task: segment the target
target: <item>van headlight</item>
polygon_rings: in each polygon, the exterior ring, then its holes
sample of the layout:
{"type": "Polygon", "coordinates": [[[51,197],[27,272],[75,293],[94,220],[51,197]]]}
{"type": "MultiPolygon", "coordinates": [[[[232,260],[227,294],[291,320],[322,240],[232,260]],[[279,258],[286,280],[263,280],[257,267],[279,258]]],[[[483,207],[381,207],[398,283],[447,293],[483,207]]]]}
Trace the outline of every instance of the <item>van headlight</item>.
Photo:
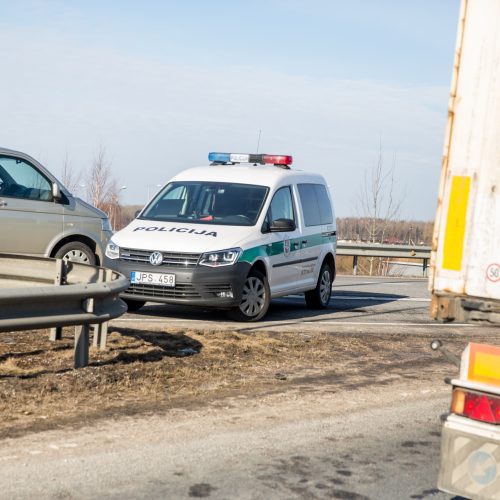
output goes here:
{"type": "Polygon", "coordinates": [[[109,218],[103,218],[101,219],[102,225],[102,230],[105,231],[112,231],[112,229],[109,218]]]}
{"type": "Polygon", "coordinates": [[[106,257],[110,259],[119,259],[120,257],[120,246],[116,245],[111,239],[107,246],[105,252],[106,257]]]}
{"type": "Polygon", "coordinates": [[[227,266],[235,264],[242,252],[241,248],[232,248],[232,249],[210,252],[203,253],[199,261],[199,265],[214,267],[227,266]]]}

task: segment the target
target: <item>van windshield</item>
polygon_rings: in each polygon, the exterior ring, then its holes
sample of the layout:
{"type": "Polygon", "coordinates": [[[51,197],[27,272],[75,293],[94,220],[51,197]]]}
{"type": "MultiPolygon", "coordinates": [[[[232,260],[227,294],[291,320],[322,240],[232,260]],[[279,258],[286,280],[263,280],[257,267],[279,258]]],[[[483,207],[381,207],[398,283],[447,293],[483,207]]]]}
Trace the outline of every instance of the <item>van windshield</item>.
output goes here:
{"type": "Polygon", "coordinates": [[[146,208],[139,218],[144,219],[174,222],[179,221],[196,223],[241,226],[254,226],[257,221],[269,189],[263,186],[233,183],[207,182],[179,182],[172,182],[165,186],[146,208]]]}

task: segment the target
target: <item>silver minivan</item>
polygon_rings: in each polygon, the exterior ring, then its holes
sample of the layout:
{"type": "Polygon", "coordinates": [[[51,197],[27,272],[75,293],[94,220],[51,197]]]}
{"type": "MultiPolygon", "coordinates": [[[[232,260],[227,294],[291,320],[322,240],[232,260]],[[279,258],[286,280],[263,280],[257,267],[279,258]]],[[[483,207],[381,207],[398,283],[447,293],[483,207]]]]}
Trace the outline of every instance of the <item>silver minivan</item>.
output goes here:
{"type": "Polygon", "coordinates": [[[0,147],[0,252],[61,258],[67,260],[91,264],[101,264],[103,260],[104,250],[112,233],[108,217],[104,212],[73,196],[51,173],[35,160],[26,154],[0,147]]]}

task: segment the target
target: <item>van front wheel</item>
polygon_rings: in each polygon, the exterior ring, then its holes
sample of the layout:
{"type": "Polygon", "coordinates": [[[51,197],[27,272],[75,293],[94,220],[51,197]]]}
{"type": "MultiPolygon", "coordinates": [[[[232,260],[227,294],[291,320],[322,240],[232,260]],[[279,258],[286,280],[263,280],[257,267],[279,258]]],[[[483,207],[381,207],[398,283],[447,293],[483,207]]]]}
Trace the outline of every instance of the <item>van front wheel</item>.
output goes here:
{"type": "Polygon", "coordinates": [[[56,258],[78,263],[81,263],[91,265],[95,265],[96,261],[96,258],[92,250],[86,245],[80,242],[76,241],[75,242],[71,242],[64,245],[58,250],[54,256],[56,258]]]}
{"type": "Polygon", "coordinates": [[[329,264],[323,263],[320,271],[316,288],[312,290],[305,292],[305,299],[307,307],[311,309],[323,309],[327,307],[331,297],[333,277],[333,273],[329,264]]]}
{"type": "Polygon", "coordinates": [[[270,303],[270,289],[266,276],[257,270],[253,270],[248,275],[243,286],[241,302],[240,305],[228,311],[228,317],[236,321],[258,321],[266,314],[270,303]]]}

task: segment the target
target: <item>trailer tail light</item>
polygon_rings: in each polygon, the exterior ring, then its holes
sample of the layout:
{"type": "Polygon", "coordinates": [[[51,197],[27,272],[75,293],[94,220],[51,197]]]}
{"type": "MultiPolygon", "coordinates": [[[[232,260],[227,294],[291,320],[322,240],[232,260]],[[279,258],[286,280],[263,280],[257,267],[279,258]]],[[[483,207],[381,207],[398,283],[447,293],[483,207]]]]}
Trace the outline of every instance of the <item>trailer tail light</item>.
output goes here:
{"type": "Polygon", "coordinates": [[[481,421],[493,424],[500,424],[500,397],[494,396],[487,394],[468,391],[462,389],[454,389],[452,399],[451,411],[456,414],[475,420],[481,421]]]}

